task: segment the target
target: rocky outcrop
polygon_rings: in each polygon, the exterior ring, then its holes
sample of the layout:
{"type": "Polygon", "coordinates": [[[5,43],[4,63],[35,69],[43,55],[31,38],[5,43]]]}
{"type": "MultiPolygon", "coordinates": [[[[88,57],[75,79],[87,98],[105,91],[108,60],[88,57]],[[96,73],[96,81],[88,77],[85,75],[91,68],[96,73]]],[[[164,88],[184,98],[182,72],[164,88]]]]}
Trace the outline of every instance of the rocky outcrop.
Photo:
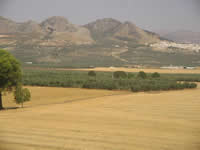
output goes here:
{"type": "Polygon", "coordinates": [[[134,24],[130,22],[127,21],[127,22],[122,23],[116,20],[109,18],[105,19],[101,19],[86,25],[84,26],[89,29],[94,38],[97,37],[97,41],[99,37],[100,38],[104,38],[107,37],[119,40],[128,41],[132,41],[142,43],[147,43],[147,42],[151,43],[156,42],[160,40],[158,35],[152,33],[141,29],[134,24]]]}

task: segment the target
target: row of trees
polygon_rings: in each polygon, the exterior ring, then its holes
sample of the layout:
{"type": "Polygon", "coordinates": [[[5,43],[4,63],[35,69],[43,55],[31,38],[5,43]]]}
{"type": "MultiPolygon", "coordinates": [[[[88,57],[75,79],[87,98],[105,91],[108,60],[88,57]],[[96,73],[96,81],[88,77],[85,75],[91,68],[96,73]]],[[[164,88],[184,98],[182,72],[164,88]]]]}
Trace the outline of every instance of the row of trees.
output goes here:
{"type": "Polygon", "coordinates": [[[91,71],[87,72],[73,71],[60,71],[38,70],[25,70],[24,81],[22,82],[26,85],[39,86],[66,87],[76,87],[80,88],[99,89],[106,89],[113,90],[111,89],[122,90],[131,90],[135,92],[140,91],[171,90],[187,88],[195,88],[196,84],[191,83],[177,82],[177,81],[173,79],[173,74],[169,77],[165,78],[164,77],[160,77],[160,74],[156,73],[151,74],[147,74],[143,72],[137,73],[113,72],[115,73],[107,72],[97,72],[91,71]],[[112,74],[116,76],[112,78],[112,74]]]}
{"type": "Polygon", "coordinates": [[[134,92],[145,91],[153,91],[170,90],[175,90],[189,88],[196,88],[197,86],[195,83],[181,82],[172,81],[168,80],[157,80],[153,79],[149,80],[150,79],[145,80],[141,79],[137,80],[136,79],[134,80],[89,80],[85,82],[82,86],[83,88],[94,89],[103,89],[114,90],[112,89],[119,90],[130,90],[134,92]]]}
{"type": "Polygon", "coordinates": [[[16,103],[21,103],[23,107],[23,102],[30,100],[31,95],[28,89],[23,89],[22,86],[21,81],[22,83],[22,73],[20,64],[9,52],[0,49],[0,110],[4,109],[3,108],[2,95],[3,92],[10,92],[14,90],[14,95],[16,103]]]}
{"type": "MultiPolygon", "coordinates": [[[[113,72],[113,78],[117,79],[121,79],[119,78],[123,79],[130,78],[128,79],[135,77],[134,74],[130,73],[127,73],[123,71],[115,71],[117,72],[113,72]]],[[[138,78],[145,79],[148,77],[146,73],[142,71],[140,71],[137,76],[138,78]]],[[[152,76],[149,77],[154,78],[159,78],[160,76],[160,74],[156,72],[150,75],[152,76]]],[[[96,77],[96,72],[94,71],[89,71],[88,74],[88,76],[95,77],[96,77]]]]}

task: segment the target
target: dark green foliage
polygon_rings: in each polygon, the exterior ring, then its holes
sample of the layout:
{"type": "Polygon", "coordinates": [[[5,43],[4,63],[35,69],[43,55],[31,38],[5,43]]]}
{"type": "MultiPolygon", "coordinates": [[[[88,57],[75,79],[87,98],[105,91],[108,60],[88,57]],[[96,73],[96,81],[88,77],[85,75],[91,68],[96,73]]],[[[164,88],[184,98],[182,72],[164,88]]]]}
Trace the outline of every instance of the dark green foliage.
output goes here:
{"type": "Polygon", "coordinates": [[[96,77],[96,73],[93,71],[89,71],[88,74],[88,76],[95,77],[96,77]]]}
{"type": "Polygon", "coordinates": [[[110,90],[117,89],[117,86],[114,81],[110,80],[89,80],[85,82],[82,87],[84,88],[93,89],[106,89],[110,90]]]}
{"type": "Polygon", "coordinates": [[[117,71],[113,73],[113,77],[117,79],[120,78],[127,78],[127,73],[123,71],[117,71]]]}
{"type": "Polygon", "coordinates": [[[159,78],[160,76],[161,75],[157,72],[154,73],[150,76],[153,78],[159,78]]]}
{"type": "MultiPolygon", "coordinates": [[[[200,74],[173,74],[173,78],[174,80],[179,81],[194,82],[200,82],[200,74]]],[[[162,74],[162,77],[166,78],[170,78],[172,75],[170,74],[162,74]]]]}
{"type": "Polygon", "coordinates": [[[139,80],[133,84],[131,88],[131,89],[133,92],[144,91],[153,91],[170,90],[174,90],[190,88],[196,88],[197,86],[197,84],[193,83],[188,83],[186,82],[182,83],[180,82],[178,83],[172,80],[139,80]]]}
{"type": "Polygon", "coordinates": [[[81,88],[98,89],[119,90],[131,90],[135,92],[144,91],[150,91],[171,90],[179,89],[192,88],[196,88],[197,85],[195,83],[181,82],[177,82],[176,77],[176,75],[162,75],[162,77],[158,78],[151,78],[149,74],[145,80],[142,78],[137,78],[139,77],[133,75],[135,75],[135,73],[130,73],[131,77],[127,78],[117,78],[113,79],[112,77],[112,73],[110,72],[96,72],[96,79],[88,77],[88,72],[74,71],[65,71],[43,70],[33,70],[29,69],[31,70],[24,70],[24,74],[23,81],[24,85],[41,86],[63,87],[76,87],[81,88]]]}
{"type": "Polygon", "coordinates": [[[147,77],[146,73],[144,71],[140,71],[137,76],[139,78],[146,79],[147,77]]]}
{"type": "Polygon", "coordinates": [[[14,95],[15,101],[17,104],[21,104],[22,108],[23,107],[23,103],[27,101],[30,101],[31,97],[30,91],[26,88],[22,88],[22,85],[20,84],[18,84],[15,90],[14,95]]]}
{"type": "Polygon", "coordinates": [[[1,50],[0,48],[0,110],[3,109],[2,102],[1,93],[5,91],[10,91],[14,88],[13,87],[17,86],[17,83],[22,81],[21,80],[22,73],[21,71],[20,64],[11,54],[4,50],[1,50]]]}
{"type": "Polygon", "coordinates": [[[11,54],[4,50],[0,50],[0,91],[7,90],[11,89],[12,87],[17,85],[17,84],[21,79],[21,70],[19,62],[14,58],[11,54]]]}
{"type": "Polygon", "coordinates": [[[135,76],[135,74],[133,73],[128,73],[128,79],[134,78],[135,76]]]}

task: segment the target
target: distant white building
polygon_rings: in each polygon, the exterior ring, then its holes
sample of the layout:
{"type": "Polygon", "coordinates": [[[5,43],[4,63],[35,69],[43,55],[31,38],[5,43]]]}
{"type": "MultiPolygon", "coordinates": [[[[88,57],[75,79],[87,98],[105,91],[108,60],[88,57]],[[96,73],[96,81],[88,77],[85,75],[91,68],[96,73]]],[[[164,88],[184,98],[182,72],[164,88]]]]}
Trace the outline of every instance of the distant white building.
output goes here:
{"type": "Polygon", "coordinates": [[[191,67],[183,66],[175,66],[169,65],[171,66],[164,66],[159,68],[164,69],[192,69],[190,70],[195,69],[195,67],[191,67]]]}
{"type": "Polygon", "coordinates": [[[184,67],[182,66],[175,66],[169,65],[171,66],[167,66],[159,67],[162,69],[184,69],[184,67]]]}
{"type": "Polygon", "coordinates": [[[196,67],[184,67],[184,69],[190,69],[188,70],[196,69],[196,67]]]}
{"type": "Polygon", "coordinates": [[[157,43],[151,44],[150,45],[151,47],[160,49],[175,48],[183,49],[195,52],[198,52],[196,53],[200,52],[200,45],[196,44],[186,44],[171,42],[166,41],[162,41],[157,43]]]}
{"type": "Polygon", "coordinates": [[[30,62],[25,62],[25,64],[26,64],[30,65],[34,63],[30,62]]]}

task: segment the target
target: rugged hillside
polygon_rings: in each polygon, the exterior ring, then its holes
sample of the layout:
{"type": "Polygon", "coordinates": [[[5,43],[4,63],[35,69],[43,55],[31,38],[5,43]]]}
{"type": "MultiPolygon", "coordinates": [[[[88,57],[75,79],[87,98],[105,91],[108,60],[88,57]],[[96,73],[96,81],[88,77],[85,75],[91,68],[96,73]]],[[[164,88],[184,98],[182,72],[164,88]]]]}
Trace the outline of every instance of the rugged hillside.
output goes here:
{"type": "Polygon", "coordinates": [[[42,29],[38,23],[34,21],[30,20],[30,21],[25,22],[18,25],[17,32],[26,33],[38,32],[39,33],[43,32],[42,29]]]}
{"type": "Polygon", "coordinates": [[[38,23],[33,21],[29,21],[22,23],[15,23],[15,22],[2,17],[0,19],[0,34],[1,38],[0,40],[0,44],[9,44],[8,39],[12,43],[11,46],[13,46],[13,43],[28,44],[34,45],[36,44],[42,46],[61,46],[75,44],[80,45],[85,44],[89,44],[93,43],[93,39],[91,38],[90,33],[87,29],[80,26],[74,25],[69,22],[63,17],[51,17],[39,24],[38,23]],[[6,42],[5,40],[6,37],[6,42]]]}
{"type": "Polygon", "coordinates": [[[18,25],[17,23],[13,21],[6,18],[0,16],[0,33],[12,33],[17,31],[18,25]]]}
{"type": "Polygon", "coordinates": [[[31,62],[36,65],[63,67],[77,67],[100,66],[132,66],[139,65],[158,66],[174,64],[175,65],[190,65],[195,66],[200,65],[200,51],[198,46],[194,47],[193,45],[182,45],[161,40],[162,38],[156,34],[142,29],[130,22],[125,22],[123,23],[117,20],[109,18],[104,19],[100,19],[83,26],[75,25],[69,22],[66,18],[55,16],[38,23],[34,21],[29,21],[21,23],[17,23],[9,19],[0,16],[0,47],[8,50],[12,53],[25,64],[27,62],[31,62]]]}
{"type": "Polygon", "coordinates": [[[105,19],[100,19],[94,22],[90,23],[84,26],[87,28],[91,31],[91,35],[92,34],[94,39],[99,40],[103,38],[108,38],[108,39],[125,41],[130,42],[143,43],[152,43],[159,42],[160,40],[159,36],[153,33],[143,30],[139,28],[134,24],[130,22],[126,22],[122,23],[116,20],[109,18],[105,19]]]}
{"type": "Polygon", "coordinates": [[[106,19],[101,19],[97,20],[94,22],[92,22],[84,26],[85,27],[89,29],[93,38],[96,40],[101,40],[102,38],[106,38],[111,37],[114,33],[116,31],[114,31],[117,27],[121,25],[121,22],[111,18],[104,18],[106,19]]]}

